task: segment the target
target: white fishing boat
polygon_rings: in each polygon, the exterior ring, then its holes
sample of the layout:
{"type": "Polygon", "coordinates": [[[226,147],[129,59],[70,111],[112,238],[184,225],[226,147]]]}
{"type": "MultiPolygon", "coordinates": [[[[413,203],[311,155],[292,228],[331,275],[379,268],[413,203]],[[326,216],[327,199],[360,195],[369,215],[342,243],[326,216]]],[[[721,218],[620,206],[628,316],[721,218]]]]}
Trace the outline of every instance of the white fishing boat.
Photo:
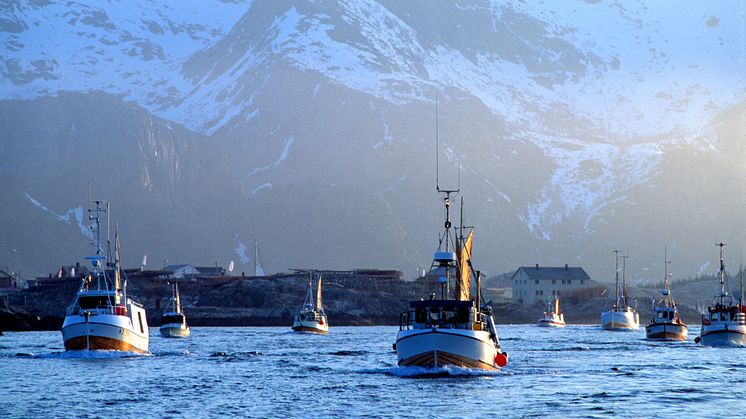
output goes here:
{"type": "Polygon", "coordinates": [[[473,269],[471,258],[472,252],[473,228],[463,226],[463,216],[458,238],[450,221],[450,195],[459,191],[437,190],[443,194],[446,214],[445,231],[440,238],[440,244],[435,254],[428,276],[437,278],[441,286],[439,300],[432,293],[429,298],[409,302],[409,309],[400,315],[400,328],[394,345],[397,355],[399,366],[417,366],[431,368],[450,366],[489,370],[496,370],[508,364],[508,356],[501,348],[489,305],[480,305],[480,272],[473,269]],[[471,297],[471,276],[476,279],[476,297],[471,297]],[[449,292],[451,283],[455,284],[453,293],[449,292]],[[468,229],[468,236],[463,236],[468,229]]]}
{"type": "Polygon", "coordinates": [[[722,248],[726,245],[722,242],[716,245],[720,247],[720,268],[718,273],[719,291],[714,298],[713,304],[707,308],[707,312],[702,315],[701,333],[694,341],[707,346],[746,346],[746,318],[743,305],[743,285],[741,293],[741,301],[737,304],[727,290],[727,275],[722,248]]]}
{"type": "Polygon", "coordinates": [[[537,322],[537,326],[544,327],[564,327],[565,325],[564,315],[560,309],[560,302],[559,298],[556,298],[553,305],[549,300],[547,303],[546,309],[541,318],[537,322]]]}
{"type": "Polygon", "coordinates": [[[615,301],[610,310],[604,310],[601,314],[601,327],[606,330],[637,330],[639,327],[639,315],[636,308],[631,307],[628,303],[626,284],[626,260],[627,256],[622,256],[625,261],[623,270],[622,285],[622,291],[620,295],[619,258],[619,251],[615,249],[615,301]]]}
{"type": "Polygon", "coordinates": [[[683,323],[676,303],[670,290],[669,281],[670,275],[666,269],[669,263],[666,252],[664,263],[665,267],[664,272],[664,285],[659,297],[653,299],[652,306],[652,315],[651,322],[646,327],[646,338],[654,340],[664,340],[677,341],[686,340],[688,336],[688,330],[687,325],[683,323]]]}
{"type": "Polygon", "coordinates": [[[93,270],[83,277],[81,285],[72,302],[68,307],[61,331],[66,350],[112,350],[144,353],[148,353],[149,333],[145,308],[127,296],[127,280],[120,266],[120,252],[118,227],[115,234],[115,249],[113,262],[105,262],[112,259],[109,250],[106,257],[102,253],[100,219],[102,214],[106,213],[108,221],[109,204],[103,210],[101,201],[95,201],[96,209],[87,211],[96,215],[89,215],[89,219],[94,221],[92,228],[96,255],[85,258],[93,264],[93,270]]]}
{"type": "Polygon", "coordinates": [[[163,337],[190,337],[190,329],[186,321],[180,301],[180,297],[178,287],[178,283],[174,283],[172,287],[172,296],[170,300],[170,305],[162,315],[161,320],[160,332],[163,337]]]}
{"type": "Polygon", "coordinates": [[[299,332],[307,332],[321,334],[327,334],[329,329],[327,317],[323,309],[322,300],[322,280],[319,275],[317,285],[315,301],[313,294],[312,273],[309,273],[309,286],[306,298],[304,304],[299,313],[295,315],[292,330],[299,332]]]}

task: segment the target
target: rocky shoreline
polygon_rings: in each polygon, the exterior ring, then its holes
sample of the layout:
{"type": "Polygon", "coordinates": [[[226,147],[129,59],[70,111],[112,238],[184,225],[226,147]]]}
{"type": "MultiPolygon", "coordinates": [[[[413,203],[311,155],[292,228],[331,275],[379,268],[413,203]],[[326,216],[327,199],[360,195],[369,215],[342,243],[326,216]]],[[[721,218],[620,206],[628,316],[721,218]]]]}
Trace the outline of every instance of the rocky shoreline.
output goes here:
{"type": "MultiPolygon", "coordinates": [[[[181,298],[189,325],[194,326],[290,326],[293,316],[304,300],[307,290],[308,278],[306,274],[278,274],[270,277],[240,277],[198,278],[180,281],[181,298]]],[[[340,280],[324,282],[324,306],[332,326],[398,325],[400,313],[406,309],[410,300],[425,296],[438,289],[438,285],[424,280],[408,281],[384,277],[377,280],[368,278],[364,281],[340,280]]],[[[0,331],[59,330],[64,317],[66,306],[72,301],[79,285],[79,278],[64,278],[50,281],[0,300],[0,331]]],[[[167,281],[156,277],[144,277],[130,280],[129,294],[146,307],[149,326],[160,325],[160,315],[170,296],[170,287],[167,281]]],[[[605,287],[596,286],[598,290],[589,288],[583,298],[563,298],[562,305],[568,324],[597,324],[606,299],[589,297],[605,287]]],[[[534,324],[543,311],[543,306],[494,305],[494,317],[497,324],[534,324]]],[[[684,320],[692,324],[699,323],[699,314],[691,306],[680,306],[684,320]]],[[[640,322],[645,325],[650,315],[650,309],[646,304],[640,308],[640,322]]]]}

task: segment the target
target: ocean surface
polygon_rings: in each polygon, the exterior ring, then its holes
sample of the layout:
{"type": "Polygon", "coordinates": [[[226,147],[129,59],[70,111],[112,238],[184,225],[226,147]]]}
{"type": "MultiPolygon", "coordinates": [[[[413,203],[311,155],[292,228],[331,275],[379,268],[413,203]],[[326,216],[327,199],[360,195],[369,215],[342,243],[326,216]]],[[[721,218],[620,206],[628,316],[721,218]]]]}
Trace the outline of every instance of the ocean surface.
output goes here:
{"type": "Polygon", "coordinates": [[[510,355],[510,365],[497,373],[460,369],[443,369],[433,376],[419,368],[398,368],[392,346],[398,327],[332,327],[329,336],[293,333],[287,328],[192,328],[192,336],[185,340],[160,338],[157,328],[151,328],[150,356],[112,353],[65,353],[59,332],[8,332],[0,338],[0,417],[328,417],[685,417],[740,416],[746,408],[746,348],[704,348],[691,341],[700,332],[695,326],[690,330],[690,341],[678,343],[647,342],[643,332],[607,332],[596,326],[569,326],[563,329],[546,329],[524,324],[498,327],[502,345],[510,355]]]}

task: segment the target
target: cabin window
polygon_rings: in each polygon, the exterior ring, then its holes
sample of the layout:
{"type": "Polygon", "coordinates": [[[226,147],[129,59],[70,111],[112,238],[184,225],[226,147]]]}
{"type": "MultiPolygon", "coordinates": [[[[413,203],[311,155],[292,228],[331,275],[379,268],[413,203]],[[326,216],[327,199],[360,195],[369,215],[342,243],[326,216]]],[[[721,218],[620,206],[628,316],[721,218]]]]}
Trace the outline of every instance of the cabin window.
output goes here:
{"type": "Polygon", "coordinates": [[[567,284],[570,285],[572,284],[572,280],[570,278],[568,281],[567,279],[567,284]]]}
{"type": "Polygon", "coordinates": [[[430,320],[433,321],[437,322],[440,318],[440,313],[438,308],[437,307],[433,307],[431,308],[430,309],[430,320]]]}
{"type": "Polygon", "coordinates": [[[711,313],[711,320],[718,320],[718,313],[711,313]]]}
{"type": "Polygon", "coordinates": [[[581,285],[584,285],[585,284],[585,280],[581,280],[581,285]]]}
{"type": "Polygon", "coordinates": [[[539,280],[537,280],[539,279],[535,280],[535,284],[539,284],[539,280]]]}
{"type": "Polygon", "coordinates": [[[538,291],[541,293],[539,294],[543,296],[544,294],[543,295],[543,290],[538,291]]]}
{"type": "Polygon", "coordinates": [[[457,322],[460,323],[468,323],[470,318],[470,309],[467,307],[459,307],[457,310],[457,322]]]}
{"type": "Polygon", "coordinates": [[[94,309],[100,306],[108,306],[113,305],[113,301],[107,296],[87,296],[79,298],[78,305],[83,309],[94,309]]]}
{"type": "Polygon", "coordinates": [[[556,284],[556,280],[554,279],[552,279],[552,284],[556,284]]]}
{"type": "Polygon", "coordinates": [[[144,330],[142,319],[141,312],[138,311],[138,317],[141,333],[145,333],[144,330]]]}
{"type": "Polygon", "coordinates": [[[663,318],[663,314],[662,312],[658,312],[658,316],[656,316],[660,319],[663,318]]]}
{"type": "Polygon", "coordinates": [[[422,307],[415,309],[415,322],[418,323],[425,323],[427,320],[427,309],[422,307]]]}
{"type": "Polygon", "coordinates": [[[183,317],[180,315],[173,315],[169,316],[163,316],[162,319],[162,324],[166,324],[177,323],[181,324],[183,321],[183,317]]]}

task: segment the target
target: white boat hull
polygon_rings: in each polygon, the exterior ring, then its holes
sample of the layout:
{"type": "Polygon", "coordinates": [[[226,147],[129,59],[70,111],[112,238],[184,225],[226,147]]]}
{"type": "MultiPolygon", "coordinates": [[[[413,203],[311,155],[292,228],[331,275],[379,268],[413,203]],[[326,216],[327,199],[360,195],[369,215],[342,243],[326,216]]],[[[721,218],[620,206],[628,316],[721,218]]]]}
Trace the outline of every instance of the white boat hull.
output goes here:
{"type": "Polygon", "coordinates": [[[434,368],[448,365],[489,370],[497,370],[496,358],[498,350],[487,331],[478,331],[459,329],[412,329],[400,331],[397,336],[396,347],[399,366],[419,366],[429,368],[434,368]]]}
{"type": "Polygon", "coordinates": [[[161,326],[159,330],[161,335],[165,337],[173,337],[177,338],[182,337],[190,337],[190,328],[187,326],[176,324],[167,324],[161,326]]]}
{"type": "Polygon", "coordinates": [[[537,326],[542,327],[565,327],[565,325],[564,321],[559,321],[551,319],[545,319],[543,318],[538,320],[537,325],[537,326]]]}
{"type": "Polygon", "coordinates": [[[296,319],[293,324],[292,330],[298,332],[305,332],[321,334],[327,334],[329,329],[328,323],[324,322],[323,324],[317,321],[301,320],[296,319]]]}
{"type": "Polygon", "coordinates": [[[722,324],[704,325],[703,324],[699,343],[705,346],[746,346],[746,326],[737,324],[726,325],[721,323],[722,324]]]}
{"type": "Polygon", "coordinates": [[[601,325],[604,330],[637,330],[639,327],[639,314],[633,311],[610,311],[601,313],[601,325]]]}
{"type": "Polygon", "coordinates": [[[680,341],[687,340],[688,336],[688,329],[685,324],[665,323],[652,323],[646,326],[646,336],[648,339],[659,340],[663,340],[680,341]]]}
{"type": "Polygon", "coordinates": [[[102,314],[90,315],[87,320],[83,315],[74,314],[66,316],[61,330],[66,350],[113,350],[144,353],[148,353],[149,339],[147,323],[143,325],[144,333],[133,326],[132,319],[128,316],[108,314],[102,314]]]}

